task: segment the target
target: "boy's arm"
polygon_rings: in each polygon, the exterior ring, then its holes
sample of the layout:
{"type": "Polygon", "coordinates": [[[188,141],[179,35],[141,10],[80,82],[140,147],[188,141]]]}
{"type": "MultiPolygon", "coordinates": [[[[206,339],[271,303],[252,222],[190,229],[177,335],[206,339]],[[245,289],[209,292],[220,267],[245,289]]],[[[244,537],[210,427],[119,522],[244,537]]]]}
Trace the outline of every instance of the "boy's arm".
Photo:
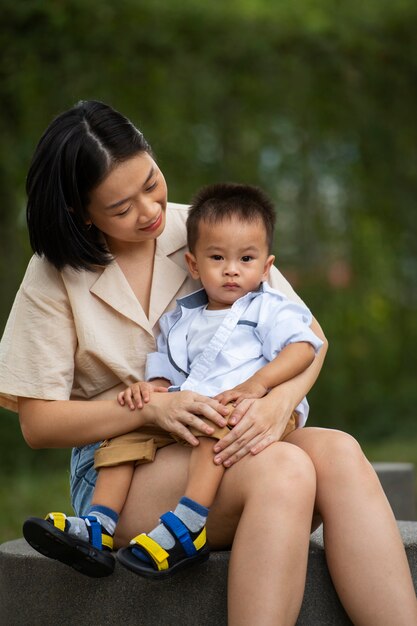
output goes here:
{"type": "Polygon", "coordinates": [[[314,360],[315,356],[315,349],[313,345],[307,342],[298,342],[289,344],[282,349],[274,359],[264,366],[243,383],[231,389],[218,394],[215,398],[224,405],[230,402],[238,403],[246,398],[258,398],[262,397],[271,389],[295,377],[309,367],[314,360]]]}

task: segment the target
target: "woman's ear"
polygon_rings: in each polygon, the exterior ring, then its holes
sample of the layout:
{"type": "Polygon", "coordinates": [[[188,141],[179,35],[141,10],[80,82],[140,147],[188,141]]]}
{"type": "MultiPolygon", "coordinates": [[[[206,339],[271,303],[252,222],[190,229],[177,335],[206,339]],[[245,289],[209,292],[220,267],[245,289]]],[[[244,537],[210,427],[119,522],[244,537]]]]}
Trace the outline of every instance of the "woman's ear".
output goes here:
{"type": "Polygon", "coordinates": [[[198,270],[197,263],[195,256],[191,253],[186,251],[185,255],[185,259],[187,263],[188,269],[190,274],[193,279],[199,279],[200,277],[198,270]]]}
{"type": "Polygon", "coordinates": [[[267,259],[265,263],[264,270],[262,278],[263,281],[267,281],[269,277],[269,273],[272,266],[275,260],[275,256],[274,255],[270,255],[267,259]]]}

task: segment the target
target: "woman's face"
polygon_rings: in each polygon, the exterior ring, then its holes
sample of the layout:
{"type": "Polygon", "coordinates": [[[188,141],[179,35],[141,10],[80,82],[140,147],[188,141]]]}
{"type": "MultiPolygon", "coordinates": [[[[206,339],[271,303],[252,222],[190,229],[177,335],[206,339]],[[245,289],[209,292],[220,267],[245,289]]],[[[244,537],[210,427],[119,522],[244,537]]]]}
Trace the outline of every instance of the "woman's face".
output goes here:
{"type": "Polygon", "coordinates": [[[154,239],[161,234],[165,226],[165,219],[167,199],[167,186],[162,173],[155,162],[149,154],[143,152],[121,163],[112,169],[107,176],[90,194],[90,203],[87,208],[90,220],[105,236],[110,250],[119,249],[120,245],[143,242],[154,239]]]}

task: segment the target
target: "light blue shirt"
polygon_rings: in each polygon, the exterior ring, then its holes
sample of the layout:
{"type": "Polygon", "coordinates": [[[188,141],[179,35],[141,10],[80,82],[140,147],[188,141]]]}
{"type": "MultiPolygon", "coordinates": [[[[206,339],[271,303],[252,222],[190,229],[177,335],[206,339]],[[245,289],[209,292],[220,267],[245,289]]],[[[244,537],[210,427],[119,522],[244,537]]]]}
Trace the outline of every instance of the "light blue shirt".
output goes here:
{"type": "MultiPolygon", "coordinates": [[[[191,324],[208,302],[206,291],[202,289],[177,300],[177,309],[162,316],[160,320],[161,332],[157,340],[158,351],[147,356],[146,379],[166,377],[172,384],[171,390],[191,390],[212,397],[245,381],[262,367],[275,358],[286,345],[297,342],[309,342],[318,353],[323,343],[310,329],[312,315],[308,308],[290,300],[282,293],[273,289],[263,282],[258,290],[247,294],[235,302],[226,314],[214,334],[196,358],[190,363],[188,352],[187,334],[191,324]]],[[[298,426],[305,425],[309,410],[306,398],[295,408],[299,415],[298,426]]]]}

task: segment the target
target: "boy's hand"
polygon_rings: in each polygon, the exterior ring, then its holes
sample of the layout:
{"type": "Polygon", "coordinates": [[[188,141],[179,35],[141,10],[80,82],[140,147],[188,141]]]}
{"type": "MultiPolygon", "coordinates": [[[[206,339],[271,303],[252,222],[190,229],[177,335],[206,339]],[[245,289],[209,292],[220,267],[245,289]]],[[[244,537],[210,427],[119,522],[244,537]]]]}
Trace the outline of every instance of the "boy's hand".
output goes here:
{"type": "Polygon", "coordinates": [[[227,390],[215,396],[215,399],[222,404],[227,405],[225,404],[232,403],[235,407],[244,399],[255,399],[260,398],[266,395],[268,391],[263,384],[252,378],[239,385],[229,390],[227,390]]]}
{"type": "Polygon", "coordinates": [[[144,403],[148,403],[152,392],[167,392],[167,387],[152,383],[153,382],[138,381],[118,394],[117,398],[119,402],[123,407],[126,403],[131,410],[139,409],[143,408],[144,403]]]}

